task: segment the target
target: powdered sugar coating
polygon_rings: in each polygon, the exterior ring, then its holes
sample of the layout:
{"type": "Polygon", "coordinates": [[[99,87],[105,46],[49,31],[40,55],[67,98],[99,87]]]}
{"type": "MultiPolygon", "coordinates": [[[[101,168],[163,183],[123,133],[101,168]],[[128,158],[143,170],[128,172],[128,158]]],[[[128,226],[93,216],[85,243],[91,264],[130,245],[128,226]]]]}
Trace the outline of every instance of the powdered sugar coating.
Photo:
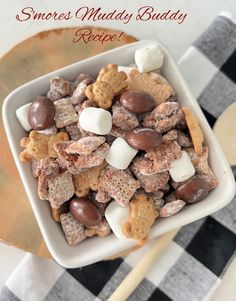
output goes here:
{"type": "Polygon", "coordinates": [[[81,133],[79,128],[78,127],[76,123],[74,124],[73,124],[66,126],[66,128],[65,129],[68,134],[70,138],[70,140],[76,141],[81,138],[81,133]]]}
{"type": "Polygon", "coordinates": [[[139,125],[138,119],[137,119],[136,115],[130,112],[122,106],[121,106],[119,102],[115,102],[117,103],[112,106],[112,113],[113,111],[112,118],[112,124],[116,126],[123,130],[131,130],[135,128],[139,125]]]}
{"type": "Polygon", "coordinates": [[[72,95],[71,100],[72,104],[75,105],[79,104],[86,99],[85,90],[90,83],[91,85],[94,81],[94,79],[90,76],[87,74],[80,74],[82,75],[78,76],[75,82],[75,85],[76,87],[72,95]]]}
{"type": "Polygon", "coordinates": [[[185,206],[185,202],[182,200],[176,200],[165,204],[160,210],[160,217],[168,217],[172,216],[178,212],[185,206]]]}
{"type": "Polygon", "coordinates": [[[82,138],[71,144],[65,149],[66,152],[70,154],[89,155],[105,142],[105,137],[100,137],[92,136],[90,137],[86,137],[82,138]]]}
{"type": "Polygon", "coordinates": [[[170,141],[172,142],[165,142],[159,147],[157,149],[148,151],[145,157],[153,161],[155,169],[159,172],[161,172],[170,169],[171,165],[171,163],[175,160],[180,159],[182,153],[181,150],[180,146],[174,141],[175,142],[170,141]]]}
{"type": "Polygon", "coordinates": [[[57,208],[58,208],[65,202],[71,198],[74,194],[74,187],[71,173],[67,171],[59,175],[52,177],[51,176],[48,180],[48,199],[52,207],[57,208]]]}
{"type": "Polygon", "coordinates": [[[156,173],[152,175],[144,175],[140,173],[140,172],[135,165],[131,165],[131,169],[133,173],[137,178],[140,182],[142,188],[148,193],[154,192],[165,187],[168,182],[169,178],[169,174],[167,171],[159,173],[156,173]]]}
{"type": "Polygon", "coordinates": [[[64,232],[69,245],[72,246],[74,246],[78,244],[86,238],[84,227],[82,224],[81,224],[76,220],[75,220],[70,212],[66,213],[65,213],[60,216],[61,225],[64,232]]]}
{"type": "Polygon", "coordinates": [[[67,81],[60,77],[56,77],[50,81],[50,90],[47,94],[47,97],[53,101],[55,101],[67,96],[71,96],[74,90],[74,84],[71,82],[67,81]]]}
{"type": "Polygon", "coordinates": [[[85,155],[78,156],[77,160],[76,161],[75,166],[80,169],[90,168],[101,165],[106,157],[109,150],[109,145],[106,143],[103,144],[90,154],[85,156],[85,155]]]}
{"type": "Polygon", "coordinates": [[[64,98],[54,102],[56,112],[55,116],[55,120],[57,128],[62,128],[68,125],[70,125],[78,121],[78,115],[74,109],[70,99],[68,98],[64,98]]]}

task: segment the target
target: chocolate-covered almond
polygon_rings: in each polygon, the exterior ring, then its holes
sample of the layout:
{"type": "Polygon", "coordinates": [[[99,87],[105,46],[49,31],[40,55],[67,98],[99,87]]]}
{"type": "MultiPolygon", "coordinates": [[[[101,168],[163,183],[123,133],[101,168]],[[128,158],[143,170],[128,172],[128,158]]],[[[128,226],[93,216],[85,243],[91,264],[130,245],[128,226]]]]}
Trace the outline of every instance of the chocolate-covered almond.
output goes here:
{"type": "Polygon", "coordinates": [[[210,189],[210,186],[208,182],[199,176],[194,176],[186,182],[178,187],[175,191],[175,195],[177,199],[179,199],[183,200],[188,204],[192,204],[200,201],[205,198],[208,194],[210,189]]]}
{"type": "Polygon", "coordinates": [[[90,226],[94,226],[100,223],[102,219],[101,213],[100,212],[98,208],[89,200],[85,198],[76,198],[71,201],[70,206],[70,211],[74,218],[81,223],[81,224],[90,226]]]}
{"type": "Polygon", "coordinates": [[[163,141],[161,134],[152,129],[148,128],[139,128],[129,131],[126,135],[126,139],[130,146],[131,146],[136,149],[141,150],[147,150],[158,147],[163,141]]]}
{"type": "Polygon", "coordinates": [[[54,124],[55,111],[55,107],[53,101],[47,98],[48,97],[39,96],[34,100],[33,100],[29,109],[28,116],[28,120],[31,127],[35,130],[42,130],[46,129],[50,127],[54,124]]]}
{"type": "Polygon", "coordinates": [[[128,90],[122,94],[120,98],[120,102],[122,105],[124,107],[131,112],[136,113],[143,113],[151,111],[155,106],[155,99],[149,94],[143,91],[133,90],[128,90]]]}

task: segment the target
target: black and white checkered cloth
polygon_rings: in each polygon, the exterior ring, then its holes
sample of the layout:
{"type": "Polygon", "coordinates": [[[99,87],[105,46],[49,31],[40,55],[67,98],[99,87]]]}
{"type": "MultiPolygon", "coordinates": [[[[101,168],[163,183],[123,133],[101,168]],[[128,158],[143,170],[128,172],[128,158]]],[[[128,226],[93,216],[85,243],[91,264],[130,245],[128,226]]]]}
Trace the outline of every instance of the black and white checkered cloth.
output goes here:
{"type": "MultiPolygon", "coordinates": [[[[158,260],[153,268],[128,300],[137,301],[147,300],[152,301],[206,301],[212,293],[220,284],[223,276],[235,254],[236,246],[236,198],[227,207],[205,218],[183,227],[176,236],[166,251],[158,260]]],[[[112,261],[103,261],[82,268],[65,270],[52,260],[42,259],[28,253],[0,292],[0,301],[60,301],[65,300],[74,301],[106,300],[130,271],[148,247],[144,247],[124,258],[120,258],[112,261]]],[[[186,52],[179,62],[184,75],[195,96],[198,100],[211,126],[226,107],[236,100],[236,26],[229,18],[219,15],[213,23],[186,52]]]]}

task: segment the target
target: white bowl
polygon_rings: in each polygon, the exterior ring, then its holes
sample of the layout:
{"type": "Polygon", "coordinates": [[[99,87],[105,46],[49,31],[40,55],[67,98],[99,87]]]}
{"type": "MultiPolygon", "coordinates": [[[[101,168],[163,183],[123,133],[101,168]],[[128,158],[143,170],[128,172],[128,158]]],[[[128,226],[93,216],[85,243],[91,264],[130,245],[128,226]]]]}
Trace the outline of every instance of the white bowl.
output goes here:
{"type": "MultiPolygon", "coordinates": [[[[86,240],[77,246],[71,248],[67,243],[59,224],[53,221],[49,208],[48,202],[39,200],[37,193],[37,180],[32,177],[30,165],[21,163],[19,159],[19,154],[22,150],[20,146],[20,140],[25,134],[16,117],[16,109],[29,102],[37,96],[46,94],[49,89],[49,80],[58,75],[72,81],[80,71],[96,76],[101,67],[109,63],[114,63],[124,66],[128,66],[134,62],[134,52],[138,49],[157,42],[155,41],[142,41],[118,48],[74,64],[43,76],[32,81],[14,90],[5,100],[3,106],[3,120],[9,143],[20,175],[32,207],[47,246],[52,255],[58,263],[67,268],[74,268],[79,267],[93,263],[111,256],[136,244],[131,240],[122,240],[118,239],[113,235],[103,238],[94,237],[86,240]]],[[[219,180],[219,186],[208,195],[202,202],[186,207],[178,214],[169,218],[163,218],[158,220],[151,230],[150,237],[153,238],[173,229],[177,228],[201,218],[218,210],[229,203],[233,197],[235,192],[235,182],[230,168],[197,102],[192,95],[183,78],[174,60],[167,49],[161,45],[160,46],[164,54],[164,61],[163,74],[173,86],[178,95],[178,99],[181,105],[186,105],[197,115],[204,133],[206,143],[209,147],[210,153],[210,164],[215,174],[219,180]]]]}

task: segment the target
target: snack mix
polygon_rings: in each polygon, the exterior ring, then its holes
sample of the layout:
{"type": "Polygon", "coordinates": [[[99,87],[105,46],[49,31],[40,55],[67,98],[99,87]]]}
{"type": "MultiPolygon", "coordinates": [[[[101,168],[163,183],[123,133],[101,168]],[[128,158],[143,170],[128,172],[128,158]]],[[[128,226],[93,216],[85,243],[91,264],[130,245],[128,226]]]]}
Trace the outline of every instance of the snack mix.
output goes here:
{"type": "Polygon", "coordinates": [[[29,133],[19,141],[24,150],[20,154],[20,161],[31,163],[33,177],[37,178],[39,199],[49,202],[52,218],[60,223],[69,245],[73,246],[92,236],[106,237],[113,232],[118,239],[134,239],[139,246],[148,241],[151,227],[158,219],[170,217],[187,206],[203,200],[218,184],[217,179],[208,164],[208,147],[203,144],[204,137],[196,116],[188,107],[181,107],[174,89],[160,73],[165,58],[157,44],[136,51],[134,59],[137,67],[125,67],[109,64],[101,69],[96,79],[88,74],[79,74],[73,82],[57,77],[51,80],[50,89],[46,96],[38,96],[30,103],[19,108],[16,113],[22,127],[29,133]]]}

